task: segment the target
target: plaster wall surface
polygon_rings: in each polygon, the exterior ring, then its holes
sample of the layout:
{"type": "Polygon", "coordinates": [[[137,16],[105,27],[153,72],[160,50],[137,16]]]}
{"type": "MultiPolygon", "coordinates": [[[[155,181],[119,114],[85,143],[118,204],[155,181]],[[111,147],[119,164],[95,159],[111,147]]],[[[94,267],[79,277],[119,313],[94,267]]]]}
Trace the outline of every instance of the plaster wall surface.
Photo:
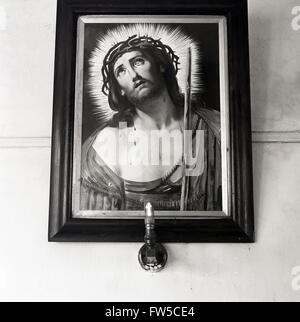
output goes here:
{"type": "Polygon", "coordinates": [[[167,268],[159,274],[148,274],[141,270],[137,261],[137,254],[141,244],[137,243],[54,244],[47,241],[50,164],[50,147],[52,104],[56,5],[56,0],[0,0],[0,223],[0,300],[154,301],[300,301],[300,292],[292,289],[292,269],[300,265],[300,200],[299,196],[300,176],[299,162],[300,158],[300,31],[292,29],[293,8],[300,5],[300,0],[249,0],[249,18],[252,102],[254,185],[256,228],[256,244],[167,244],[169,259],[167,268]]]}

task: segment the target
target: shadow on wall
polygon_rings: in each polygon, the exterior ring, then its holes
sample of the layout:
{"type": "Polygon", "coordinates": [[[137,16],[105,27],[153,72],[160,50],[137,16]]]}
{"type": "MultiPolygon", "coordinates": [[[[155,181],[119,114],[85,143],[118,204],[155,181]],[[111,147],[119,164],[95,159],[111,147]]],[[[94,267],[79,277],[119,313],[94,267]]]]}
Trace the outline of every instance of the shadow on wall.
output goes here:
{"type": "MultiPolygon", "coordinates": [[[[249,13],[249,23],[250,45],[250,66],[251,88],[251,96],[252,116],[254,109],[259,108],[264,109],[258,113],[262,119],[266,120],[267,115],[264,112],[270,98],[270,94],[268,85],[271,78],[270,62],[271,50],[270,44],[272,32],[272,20],[263,16],[261,16],[259,12],[253,11],[249,13]]],[[[259,240],[259,228],[257,215],[259,212],[261,200],[263,193],[263,186],[262,186],[264,163],[264,157],[262,156],[258,159],[261,161],[259,164],[255,163],[253,168],[255,172],[254,175],[255,182],[254,183],[254,209],[256,233],[256,241],[259,240]]],[[[252,128],[255,132],[255,125],[253,117],[252,120],[252,128]]],[[[253,149],[254,155],[258,150],[253,149]]]]}

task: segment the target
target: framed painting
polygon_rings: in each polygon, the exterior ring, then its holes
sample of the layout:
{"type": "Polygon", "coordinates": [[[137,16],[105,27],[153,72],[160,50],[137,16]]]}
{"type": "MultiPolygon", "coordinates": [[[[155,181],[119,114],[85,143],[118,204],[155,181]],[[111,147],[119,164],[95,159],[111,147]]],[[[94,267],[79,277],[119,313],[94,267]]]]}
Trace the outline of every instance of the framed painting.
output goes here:
{"type": "Polygon", "coordinates": [[[155,212],[158,239],[162,242],[251,242],[254,238],[252,179],[251,130],[247,0],[212,1],[152,1],[150,5],[145,2],[88,0],[58,0],[54,100],[49,235],[49,241],[142,241],[144,233],[144,208],[150,202],[155,212]]]}

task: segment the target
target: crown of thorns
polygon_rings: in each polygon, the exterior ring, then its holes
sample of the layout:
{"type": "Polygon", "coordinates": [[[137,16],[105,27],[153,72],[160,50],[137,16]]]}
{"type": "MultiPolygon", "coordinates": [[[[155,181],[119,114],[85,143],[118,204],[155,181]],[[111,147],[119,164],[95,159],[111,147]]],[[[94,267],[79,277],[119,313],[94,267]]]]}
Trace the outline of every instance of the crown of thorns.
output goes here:
{"type": "Polygon", "coordinates": [[[103,82],[102,92],[108,96],[110,88],[109,85],[110,68],[115,61],[122,55],[127,52],[129,52],[135,49],[140,49],[155,48],[159,50],[169,58],[174,67],[176,75],[179,69],[179,58],[174,52],[170,46],[165,45],[158,39],[156,40],[152,38],[147,36],[137,37],[137,35],[129,37],[126,41],[120,42],[112,47],[108,52],[104,58],[102,70],[103,82]]]}

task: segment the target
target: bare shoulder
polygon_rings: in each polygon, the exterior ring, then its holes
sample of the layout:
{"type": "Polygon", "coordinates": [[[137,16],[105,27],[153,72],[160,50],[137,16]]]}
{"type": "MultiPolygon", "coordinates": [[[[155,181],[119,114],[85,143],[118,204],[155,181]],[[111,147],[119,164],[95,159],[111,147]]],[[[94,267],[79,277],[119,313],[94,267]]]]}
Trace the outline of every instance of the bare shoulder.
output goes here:
{"type": "Polygon", "coordinates": [[[93,147],[97,154],[100,159],[110,168],[115,172],[118,172],[117,165],[118,138],[119,134],[119,130],[118,128],[110,127],[108,126],[101,130],[96,137],[94,143],[93,142],[93,147]]]}
{"type": "Polygon", "coordinates": [[[94,146],[97,145],[109,144],[110,142],[109,140],[113,138],[118,135],[118,128],[110,127],[108,126],[104,128],[98,133],[94,142],[94,146]]]}

